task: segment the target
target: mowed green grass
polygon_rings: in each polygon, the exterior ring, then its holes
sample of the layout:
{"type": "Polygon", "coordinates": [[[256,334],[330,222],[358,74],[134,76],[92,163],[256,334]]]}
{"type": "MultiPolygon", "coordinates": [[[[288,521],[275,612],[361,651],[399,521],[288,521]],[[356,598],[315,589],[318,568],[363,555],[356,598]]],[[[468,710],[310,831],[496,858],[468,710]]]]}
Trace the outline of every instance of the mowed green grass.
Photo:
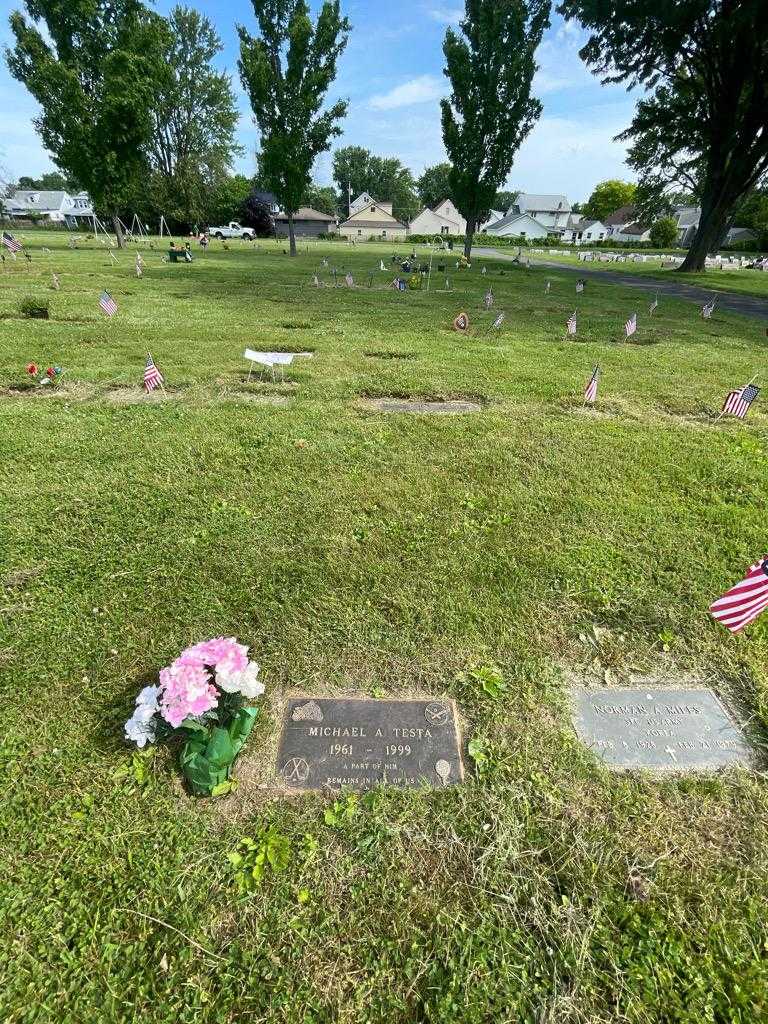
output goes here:
{"type": "Polygon", "coordinates": [[[543,1022],[757,1022],[768,1017],[766,790],[762,771],[664,779],[607,772],[575,739],[567,709],[570,682],[710,682],[744,718],[760,748],[768,721],[768,615],[735,639],[708,618],[706,608],[766,548],[767,415],[758,402],[746,423],[707,420],[730,388],[767,369],[761,325],[717,312],[705,325],[692,305],[665,300],[651,323],[641,314],[637,345],[622,341],[622,324],[637,302],[632,291],[592,281],[577,299],[571,274],[477,261],[469,272],[451,272],[453,294],[395,293],[377,270],[374,289],[314,289],[310,282],[324,257],[362,282],[392,248],[314,243],[292,261],[274,244],[215,246],[191,266],[164,264],[147,248],[145,278],[134,279],[132,251],[112,262],[101,245],[68,252],[60,235],[28,234],[32,264],[8,261],[0,278],[1,588],[0,1019],[6,1022],[258,1022],[372,1024],[543,1022]],[[440,792],[376,791],[327,825],[331,796],[273,799],[254,781],[270,762],[271,706],[286,687],[318,694],[449,695],[459,703],[466,738],[484,741],[482,772],[467,758],[466,784],[440,792]],[[136,692],[188,643],[220,634],[235,635],[253,648],[269,691],[264,715],[238,767],[240,789],[221,801],[197,801],[183,794],[171,751],[158,753],[141,785],[120,729],[136,692]],[[239,896],[226,853],[268,830],[292,844],[288,867],[239,896]],[[361,405],[361,395],[480,399],[483,412],[464,416],[383,415],[361,405]],[[285,382],[245,383],[243,348],[315,350],[288,368],[285,382]],[[66,368],[58,397],[11,395],[29,360],[66,368]],[[148,348],[167,378],[168,401],[116,402],[139,385],[148,348]],[[460,674],[487,664],[502,669],[508,692],[495,701],[460,674]],[[20,320],[18,305],[27,294],[51,298],[50,322],[20,320]],[[584,385],[595,362],[604,369],[597,410],[580,409],[584,385]],[[506,318],[502,331],[485,333],[492,316],[478,308],[489,283],[506,318]],[[119,314],[108,323],[96,305],[104,286],[117,298],[119,314]],[[464,338],[449,328],[461,308],[481,332],[464,338]],[[578,340],[564,340],[564,322],[579,309],[578,340]],[[284,406],[255,401],[253,396],[290,398],[284,406]],[[48,290],[52,271],[61,274],[61,292],[48,290]]]}
{"type": "MultiPolygon", "coordinates": [[[[543,254],[532,254],[530,258],[535,263],[542,260],[553,261],[572,266],[582,266],[586,269],[604,270],[613,272],[635,274],[652,277],[660,277],[671,281],[696,285],[714,292],[718,291],[739,293],[761,297],[768,297],[768,272],[746,268],[734,269],[709,268],[703,273],[680,273],[669,268],[669,264],[663,269],[659,260],[653,258],[646,263],[625,261],[624,263],[591,261],[583,264],[576,254],[552,255],[545,249],[543,254]]],[[[746,254],[750,260],[756,259],[761,253],[746,254]]]]}

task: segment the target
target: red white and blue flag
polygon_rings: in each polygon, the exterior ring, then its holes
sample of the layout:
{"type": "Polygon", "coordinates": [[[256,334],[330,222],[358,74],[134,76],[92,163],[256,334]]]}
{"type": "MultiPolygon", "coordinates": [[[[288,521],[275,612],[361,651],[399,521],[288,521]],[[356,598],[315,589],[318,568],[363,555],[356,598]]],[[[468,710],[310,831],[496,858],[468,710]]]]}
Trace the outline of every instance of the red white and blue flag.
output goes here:
{"type": "Polygon", "coordinates": [[[14,253],[19,252],[22,248],[22,244],[9,233],[4,231],[2,234],[2,242],[5,247],[9,249],[10,252],[14,253]]]}
{"type": "Polygon", "coordinates": [[[99,300],[99,306],[107,316],[112,317],[117,311],[117,305],[115,301],[107,291],[103,291],[99,300]]]}
{"type": "Polygon", "coordinates": [[[768,555],[759,562],[751,566],[746,577],[731,588],[710,606],[709,612],[715,619],[732,632],[737,632],[756,619],[768,605],[768,555]]]}
{"type": "Polygon", "coordinates": [[[760,388],[751,383],[742,388],[731,391],[728,395],[723,406],[722,413],[732,415],[744,419],[752,403],[758,396],[760,392],[760,388]]]}
{"type": "Polygon", "coordinates": [[[713,297],[711,301],[703,306],[701,310],[701,314],[703,318],[710,319],[715,307],[716,298],[713,297]]]}
{"type": "Polygon", "coordinates": [[[627,337],[629,337],[635,333],[637,329],[637,313],[633,313],[633,315],[626,321],[625,326],[625,332],[627,337]]]}
{"type": "Polygon", "coordinates": [[[658,307],[659,303],[658,302],[658,291],[655,296],[654,300],[649,308],[649,315],[653,315],[653,314],[658,307]]]}
{"type": "Polygon", "coordinates": [[[148,354],[144,372],[144,385],[147,392],[150,392],[159,385],[164,384],[164,379],[161,373],[154,363],[151,354],[148,354]]]}
{"type": "Polygon", "coordinates": [[[600,370],[599,366],[595,366],[591,377],[585,389],[584,396],[585,403],[594,403],[597,396],[599,379],[600,375],[600,370]]]}
{"type": "Polygon", "coordinates": [[[577,327],[576,318],[576,311],[569,317],[566,323],[566,327],[567,335],[575,335],[577,327]]]}

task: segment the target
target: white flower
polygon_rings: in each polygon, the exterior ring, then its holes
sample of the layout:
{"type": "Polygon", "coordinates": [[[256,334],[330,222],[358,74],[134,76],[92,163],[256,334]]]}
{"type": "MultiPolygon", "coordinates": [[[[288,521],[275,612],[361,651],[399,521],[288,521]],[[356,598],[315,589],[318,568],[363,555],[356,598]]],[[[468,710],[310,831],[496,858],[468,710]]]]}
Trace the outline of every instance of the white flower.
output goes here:
{"type": "Polygon", "coordinates": [[[159,707],[158,700],[160,691],[160,687],[156,686],[145,686],[136,698],[135,702],[137,707],[141,706],[151,708],[152,712],[158,711],[159,707]]]}
{"type": "Polygon", "coordinates": [[[216,683],[224,691],[228,693],[239,693],[248,698],[254,698],[264,693],[265,687],[258,679],[259,667],[256,662],[249,662],[247,668],[242,672],[230,672],[222,667],[216,670],[216,683]]]}
{"type": "Polygon", "coordinates": [[[152,716],[145,720],[135,715],[125,723],[125,735],[126,739],[135,742],[139,748],[143,748],[147,742],[154,742],[155,738],[155,725],[152,720],[152,716]]]}

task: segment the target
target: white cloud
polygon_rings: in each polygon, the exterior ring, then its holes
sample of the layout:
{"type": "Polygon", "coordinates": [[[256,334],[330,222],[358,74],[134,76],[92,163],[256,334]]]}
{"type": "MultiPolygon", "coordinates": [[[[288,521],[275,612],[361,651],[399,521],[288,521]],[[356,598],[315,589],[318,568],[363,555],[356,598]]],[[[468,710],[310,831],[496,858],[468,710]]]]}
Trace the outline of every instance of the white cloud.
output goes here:
{"type": "Polygon", "coordinates": [[[427,10],[429,17],[441,24],[457,26],[466,14],[463,8],[434,7],[427,10]]]}
{"type": "Polygon", "coordinates": [[[395,87],[386,93],[372,96],[368,103],[369,107],[374,110],[390,110],[436,100],[445,94],[445,85],[443,80],[434,75],[423,75],[395,87]]]}

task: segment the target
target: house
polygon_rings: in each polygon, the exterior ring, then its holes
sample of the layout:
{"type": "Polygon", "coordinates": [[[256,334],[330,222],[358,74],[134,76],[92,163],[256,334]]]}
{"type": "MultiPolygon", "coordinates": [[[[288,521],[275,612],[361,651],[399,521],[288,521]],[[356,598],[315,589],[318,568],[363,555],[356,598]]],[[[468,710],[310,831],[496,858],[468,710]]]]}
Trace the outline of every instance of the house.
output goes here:
{"type": "Polygon", "coordinates": [[[525,214],[532,218],[547,229],[547,234],[559,234],[567,228],[571,211],[571,207],[565,195],[545,195],[529,194],[520,192],[514,203],[507,212],[507,216],[514,214],[519,215],[525,214]]]}
{"type": "Polygon", "coordinates": [[[685,207],[681,206],[674,208],[672,216],[675,220],[678,228],[678,244],[682,246],[689,246],[691,243],[698,227],[701,215],[701,209],[696,207],[685,207]]]}
{"type": "Polygon", "coordinates": [[[550,232],[548,227],[529,214],[521,214],[511,213],[501,219],[489,225],[486,229],[486,234],[497,237],[519,237],[529,239],[545,239],[550,232]]]}
{"type": "MultiPolygon", "coordinates": [[[[316,237],[322,234],[327,234],[335,231],[335,218],[326,214],[308,207],[301,207],[293,214],[294,234],[298,236],[316,237]]],[[[275,231],[278,236],[286,237],[288,233],[288,217],[283,211],[274,215],[275,231]]]]}
{"type": "Polygon", "coordinates": [[[392,215],[392,203],[371,200],[368,205],[359,208],[346,220],[339,225],[339,234],[343,237],[359,240],[381,239],[392,240],[405,240],[408,228],[392,215]]]}
{"type": "Polygon", "coordinates": [[[17,190],[11,197],[3,201],[6,217],[22,219],[32,216],[55,223],[65,224],[70,227],[77,227],[79,220],[93,221],[94,211],[90,198],[83,192],[73,196],[63,190],[17,190]]]}
{"type": "Polygon", "coordinates": [[[612,241],[634,243],[647,242],[650,238],[650,228],[636,221],[621,225],[615,225],[613,232],[610,237],[612,241]]]}
{"type": "Polygon", "coordinates": [[[481,232],[485,232],[492,225],[503,219],[505,213],[490,209],[488,218],[477,230],[481,232]]]}
{"type": "Polygon", "coordinates": [[[409,234],[442,235],[455,235],[460,236],[466,234],[466,222],[450,199],[446,199],[433,209],[424,208],[409,225],[409,234]]]}
{"type": "Polygon", "coordinates": [[[609,229],[602,221],[584,218],[578,219],[571,217],[568,226],[562,233],[561,240],[565,243],[577,245],[593,243],[604,240],[608,237],[609,229]]]}
{"type": "Polygon", "coordinates": [[[744,242],[749,242],[756,241],[758,237],[757,233],[751,229],[733,226],[729,229],[726,236],[724,244],[736,244],[744,242]]]}
{"type": "Polygon", "coordinates": [[[610,237],[614,236],[623,226],[630,224],[636,221],[636,209],[634,205],[630,204],[621,207],[611,213],[604,218],[603,222],[606,226],[610,237]]]}
{"type": "Polygon", "coordinates": [[[349,215],[350,217],[359,212],[364,208],[376,202],[373,197],[367,192],[363,192],[356,200],[350,201],[349,208],[349,215]]]}
{"type": "Polygon", "coordinates": [[[251,194],[251,198],[256,202],[267,208],[269,212],[273,217],[280,212],[280,205],[275,195],[271,191],[255,190],[251,194]]]}

